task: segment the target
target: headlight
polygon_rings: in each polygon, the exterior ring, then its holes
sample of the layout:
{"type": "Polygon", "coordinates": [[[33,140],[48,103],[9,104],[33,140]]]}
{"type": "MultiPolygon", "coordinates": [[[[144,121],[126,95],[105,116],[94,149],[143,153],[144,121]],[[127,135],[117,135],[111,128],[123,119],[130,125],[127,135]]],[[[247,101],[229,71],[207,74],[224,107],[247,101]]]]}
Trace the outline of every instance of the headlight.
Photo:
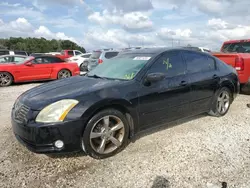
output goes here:
{"type": "Polygon", "coordinates": [[[64,121],[65,118],[72,108],[73,108],[79,103],[77,100],[69,99],[64,99],[51,104],[42,109],[36,118],[36,122],[49,123],[60,122],[64,121]]]}

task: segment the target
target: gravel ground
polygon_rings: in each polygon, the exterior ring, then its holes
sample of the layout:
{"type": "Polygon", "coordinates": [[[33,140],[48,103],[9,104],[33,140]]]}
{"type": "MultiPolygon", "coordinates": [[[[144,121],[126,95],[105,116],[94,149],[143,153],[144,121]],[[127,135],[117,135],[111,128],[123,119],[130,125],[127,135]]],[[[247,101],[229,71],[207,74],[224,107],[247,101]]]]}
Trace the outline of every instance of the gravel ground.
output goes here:
{"type": "Polygon", "coordinates": [[[250,188],[250,160],[249,156],[250,152],[250,109],[246,107],[246,103],[250,101],[250,97],[246,95],[240,95],[233,104],[228,114],[222,118],[216,118],[203,115],[183,121],[173,123],[143,134],[136,142],[132,143],[122,152],[111,158],[99,161],[80,154],[51,158],[45,155],[40,155],[29,152],[28,150],[17,142],[13,135],[10,122],[10,111],[15,99],[23,92],[38,84],[23,84],[0,89],[0,188],[11,187],[11,188],[30,187],[89,187],[124,187],[128,188],[139,187],[146,188],[169,187],[192,188],[196,187],[203,188],[222,188],[230,187],[250,188]]]}

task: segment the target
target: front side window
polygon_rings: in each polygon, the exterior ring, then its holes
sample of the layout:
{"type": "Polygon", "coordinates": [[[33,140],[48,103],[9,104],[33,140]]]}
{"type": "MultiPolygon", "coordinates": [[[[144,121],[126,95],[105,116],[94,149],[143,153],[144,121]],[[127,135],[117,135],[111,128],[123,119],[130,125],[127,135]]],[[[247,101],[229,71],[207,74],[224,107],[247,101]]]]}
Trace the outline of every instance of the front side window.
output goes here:
{"type": "Polygon", "coordinates": [[[181,75],[185,74],[186,70],[184,61],[183,60],[180,52],[174,51],[172,52],[168,52],[164,54],[159,58],[156,61],[149,70],[148,73],[162,73],[166,74],[166,77],[172,77],[181,75]]]}
{"type": "Polygon", "coordinates": [[[32,62],[35,64],[49,64],[50,62],[51,61],[47,58],[43,57],[39,57],[35,58],[32,62]]]}
{"type": "Polygon", "coordinates": [[[15,56],[14,58],[14,62],[20,62],[24,60],[26,58],[22,57],[15,56]]]}
{"type": "Polygon", "coordinates": [[[138,73],[145,65],[151,58],[154,54],[122,54],[124,55],[117,56],[111,59],[106,60],[104,63],[100,64],[94,69],[88,73],[88,76],[92,76],[96,75],[101,77],[113,79],[130,80],[134,79],[135,77],[138,73]]]}
{"type": "Polygon", "coordinates": [[[186,61],[187,66],[187,70],[189,73],[193,73],[204,72],[210,71],[215,69],[215,60],[210,57],[209,57],[205,54],[196,53],[187,51],[185,51],[184,53],[183,51],[183,56],[186,61]]]}

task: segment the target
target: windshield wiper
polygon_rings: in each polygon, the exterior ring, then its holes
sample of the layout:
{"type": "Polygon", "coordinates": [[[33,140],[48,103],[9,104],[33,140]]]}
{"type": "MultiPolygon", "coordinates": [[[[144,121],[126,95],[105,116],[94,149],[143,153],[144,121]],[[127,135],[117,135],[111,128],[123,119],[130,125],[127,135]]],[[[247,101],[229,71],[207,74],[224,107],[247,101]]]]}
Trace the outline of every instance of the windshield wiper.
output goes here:
{"type": "Polygon", "coordinates": [[[105,79],[104,77],[99,76],[95,74],[93,75],[89,75],[87,74],[88,77],[96,78],[105,79]]]}

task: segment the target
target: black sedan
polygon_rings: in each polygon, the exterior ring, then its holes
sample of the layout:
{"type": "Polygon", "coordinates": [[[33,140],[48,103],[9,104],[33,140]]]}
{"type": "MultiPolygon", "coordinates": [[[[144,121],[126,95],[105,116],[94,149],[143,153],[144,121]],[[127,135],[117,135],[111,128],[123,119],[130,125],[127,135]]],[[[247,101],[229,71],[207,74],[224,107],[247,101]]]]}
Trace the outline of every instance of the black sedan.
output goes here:
{"type": "Polygon", "coordinates": [[[124,52],[100,65],[86,75],[73,77],[47,83],[29,90],[21,95],[14,104],[12,112],[12,124],[14,133],[17,139],[33,152],[40,153],[58,153],[83,151],[92,157],[99,159],[109,157],[119,152],[127,145],[129,140],[142,131],[157,125],[179,119],[204,113],[219,117],[227,113],[231,104],[239,92],[239,82],[236,70],[211,55],[182,48],[178,49],[154,48],[124,52]]]}

